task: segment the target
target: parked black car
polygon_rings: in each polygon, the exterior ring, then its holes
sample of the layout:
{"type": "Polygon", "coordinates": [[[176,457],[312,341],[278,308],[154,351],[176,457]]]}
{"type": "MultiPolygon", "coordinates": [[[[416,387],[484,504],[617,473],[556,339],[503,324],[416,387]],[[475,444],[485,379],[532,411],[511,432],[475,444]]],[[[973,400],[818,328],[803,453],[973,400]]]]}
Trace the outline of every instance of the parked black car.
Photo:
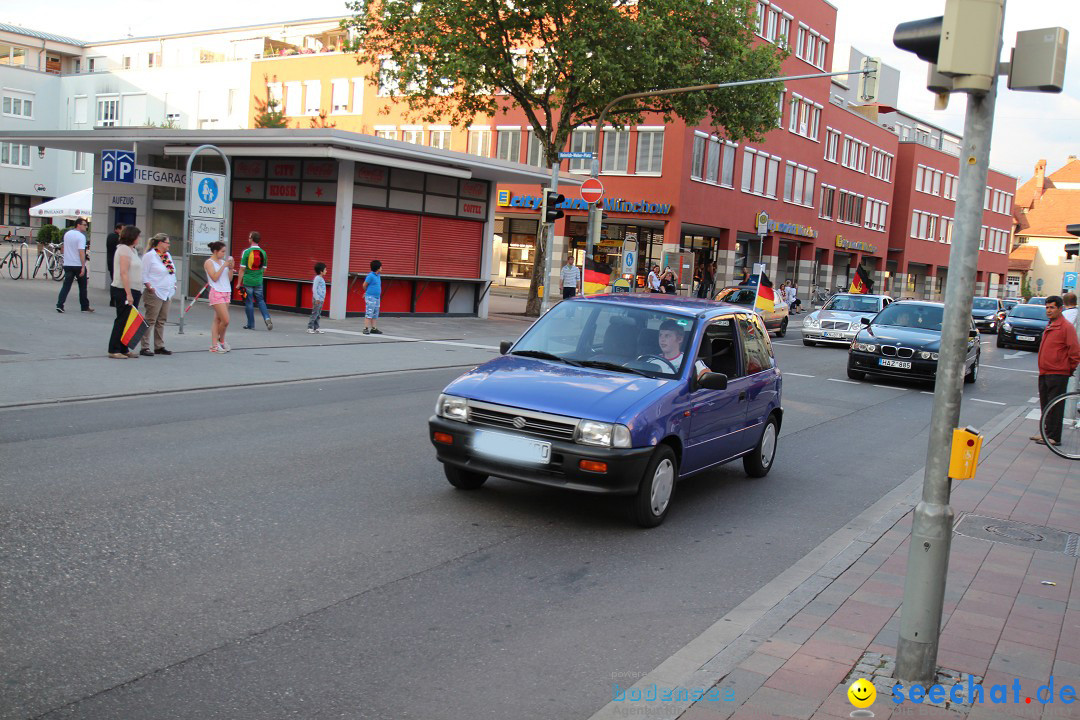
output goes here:
{"type": "Polygon", "coordinates": [[[1010,345],[1030,349],[1038,349],[1042,335],[1048,323],[1045,305],[1020,304],[1011,309],[1002,324],[997,339],[997,347],[1002,348],[1010,345]]]}
{"type": "Polygon", "coordinates": [[[1000,299],[989,297],[974,297],[972,308],[972,318],[977,329],[981,331],[996,333],[1005,314],[1005,307],[1000,299]]]}
{"type": "MultiPolygon", "coordinates": [[[[850,347],[847,372],[849,379],[862,380],[869,374],[881,375],[916,380],[935,381],[940,344],[944,304],[919,301],[899,301],[891,304],[866,323],[864,327],[855,337],[850,347]]],[[[970,326],[965,364],[965,383],[976,382],[981,351],[978,331],[972,322],[970,326]]]]}

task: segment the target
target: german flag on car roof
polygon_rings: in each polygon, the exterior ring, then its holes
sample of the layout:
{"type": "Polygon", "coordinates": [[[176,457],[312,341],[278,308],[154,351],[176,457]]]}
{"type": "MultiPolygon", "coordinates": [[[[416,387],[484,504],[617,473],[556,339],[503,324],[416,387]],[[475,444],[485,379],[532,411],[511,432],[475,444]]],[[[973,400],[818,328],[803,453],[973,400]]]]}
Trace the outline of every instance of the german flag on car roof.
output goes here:
{"type": "Polygon", "coordinates": [[[856,268],[856,272],[849,289],[849,293],[865,294],[872,293],[873,283],[868,274],[862,266],[858,265],[856,268]]]}
{"type": "Polygon", "coordinates": [[[767,276],[763,268],[759,275],[757,294],[755,301],[755,308],[759,308],[766,312],[773,312],[775,309],[775,294],[772,282],[767,276]]]}

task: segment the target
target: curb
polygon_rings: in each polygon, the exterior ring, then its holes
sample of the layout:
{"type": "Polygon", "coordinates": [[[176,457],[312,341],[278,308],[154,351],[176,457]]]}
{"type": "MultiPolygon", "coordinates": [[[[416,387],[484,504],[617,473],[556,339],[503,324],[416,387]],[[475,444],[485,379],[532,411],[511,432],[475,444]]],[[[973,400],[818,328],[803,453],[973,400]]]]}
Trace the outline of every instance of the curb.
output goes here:
{"type": "MultiPolygon", "coordinates": [[[[918,470],[779,575],[751,595],[703,632],[640,679],[633,685],[643,692],[654,684],[674,688],[710,688],[726,676],[853,564],[917,504],[922,488],[925,467],[918,470]]],[[[688,699],[672,701],[653,700],[634,703],[634,714],[658,719],[675,720],[694,703],[688,699]]],[[[983,435],[987,445],[1027,410],[1025,405],[1002,410],[989,424],[990,429],[983,435]]],[[[627,704],[611,701],[591,716],[589,720],[611,720],[626,717],[627,704]]]]}

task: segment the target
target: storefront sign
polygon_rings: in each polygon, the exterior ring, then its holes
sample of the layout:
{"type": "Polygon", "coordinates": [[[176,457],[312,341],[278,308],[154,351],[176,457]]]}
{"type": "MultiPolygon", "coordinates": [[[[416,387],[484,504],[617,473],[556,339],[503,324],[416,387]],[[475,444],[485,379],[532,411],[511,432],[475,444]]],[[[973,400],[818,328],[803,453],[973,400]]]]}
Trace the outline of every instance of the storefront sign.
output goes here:
{"type": "Polygon", "coordinates": [[[473,200],[461,199],[459,201],[458,214],[463,217],[473,218],[482,220],[486,220],[487,208],[487,203],[473,200]]]}
{"type": "MultiPolygon", "coordinates": [[[[671,213],[672,207],[669,203],[654,203],[643,200],[639,201],[630,201],[620,198],[604,198],[600,204],[605,211],[644,214],[654,214],[665,215],[671,213]]],[[[538,196],[512,196],[509,190],[499,190],[497,197],[497,204],[501,207],[518,207],[533,210],[539,210],[543,199],[538,196]]],[[[556,207],[566,210],[589,211],[589,203],[581,198],[567,198],[556,207]]]]}
{"type": "Polygon", "coordinates": [[[487,182],[468,180],[462,180],[460,187],[460,196],[466,198],[487,201],[488,197],[488,186],[487,182]]]}
{"type": "Polygon", "coordinates": [[[109,206],[132,207],[136,207],[136,201],[134,196],[111,196],[109,206]]]}
{"type": "Polygon", "coordinates": [[[300,179],[300,160],[270,160],[268,170],[268,178],[273,179],[285,180],[288,179],[300,179]]]}
{"type": "Polygon", "coordinates": [[[877,253],[877,246],[873,244],[862,241],[849,240],[841,235],[837,235],[835,241],[835,246],[840,249],[855,250],[872,254],[877,253]]]}
{"type": "Polygon", "coordinates": [[[388,168],[360,163],[355,164],[355,182],[365,184],[383,186],[387,185],[388,181],[388,168]]]}
{"type": "Polygon", "coordinates": [[[266,183],[266,200],[274,200],[299,201],[299,183],[295,182],[275,182],[271,181],[266,183]]]}
{"type": "Polygon", "coordinates": [[[818,232],[810,227],[797,224],[773,220],[768,220],[768,227],[770,232],[779,232],[803,237],[814,238],[818,237],[818,232]]]}
{"type": "Polygon", "coordinates": [[[262,159],[241,158],[234,161],[233,174],[234,178],[263,178],[266,173],[266,160],[262,159]]]}

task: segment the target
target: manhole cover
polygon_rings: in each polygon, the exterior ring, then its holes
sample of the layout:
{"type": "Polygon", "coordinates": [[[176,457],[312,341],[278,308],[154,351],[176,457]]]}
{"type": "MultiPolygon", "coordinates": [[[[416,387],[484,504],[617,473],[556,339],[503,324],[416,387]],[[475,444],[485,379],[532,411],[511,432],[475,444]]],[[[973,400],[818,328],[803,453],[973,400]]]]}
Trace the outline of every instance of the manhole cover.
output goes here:
{"type": "Polygon", "coordinates": [[[1045,551],[1061,553],[1077,556],[1080,536],[1066,531],[980,515],[966,514],[955,525],[954,532],[968,537],[995,542],[1001,542],[1045,551]]]}

